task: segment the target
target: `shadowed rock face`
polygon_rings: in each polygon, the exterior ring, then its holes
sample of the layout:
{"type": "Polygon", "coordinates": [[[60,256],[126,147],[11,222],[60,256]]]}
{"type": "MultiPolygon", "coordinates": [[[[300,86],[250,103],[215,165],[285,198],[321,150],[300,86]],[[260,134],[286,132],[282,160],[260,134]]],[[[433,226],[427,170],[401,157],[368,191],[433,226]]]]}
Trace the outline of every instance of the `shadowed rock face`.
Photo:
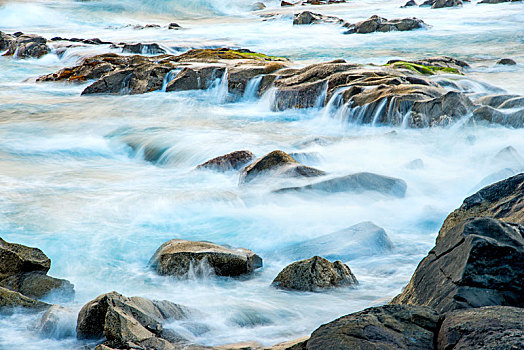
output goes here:
{"type": "Polygon", "coordinates": [[[29,272],[39,272],[45,274],[50,269],[51,261],[39,248],[33,248],[13,243],[9,243],[0,238],[0,280],[10,277],[17,274],[29,272]]]}
{"type": "Polygon", "coordinates": [[[460,0],[435,0],[430,8],[435,9],[449,7],[463,6],[463,2],[460,0]]]}
{"type": "Polygon", "coordinates": [[[151,267],[161,275],[182,276],[186,275],[192,268],[196,268],[203,263],[208,265],[217,276],[237,276],[251,273],[256,269],[262,266],[262,259],[251,250],[240,248],[232,248],[208,242],[198,242],[175,239],[164,243],[155,253],[150,262],[151,267]]]}
{"type": "Polygon", "coordinates": [[[12,56],[16,58],[39,58],[51,51],[47,45],[47,40],[40,36],[32,34],[28,34],[12,35],[0,32],[0,50],[7,50],[4,56],[12,56]]]}
{"type": "Polygon", "coordinates": [[[313,258],[292,263],[283,269],[273,281],[272,286],[282,289],[304,291],[318,291],[323,289],[346,286],[351,286],[359,283],[351,271],[348,266],[339,261],[333,263],[319,256],[311,257],[313,258]]]}
{"type": "Polygon", "coordinates": [[[254,155],[252,152],[245,150],[241,151],[237,151],[229,153],[225,155],[214,158],[203,163],[197,166],[197,169],[208,169],[218,171],[238,170],[250,162],[254,159],[254,155]]]}
{"type": "Polygon", "coordinates": [[[409,18],[388,20],[385,18],[374,15],[366,20],[353,24],[348,24],[344,25],[349,29],[343,34],[352,34],[354,33],[363,34],[375,32],[404,31],[412,30],[422,28],[426,26],[422,20],[415,18],[409,18]]]}

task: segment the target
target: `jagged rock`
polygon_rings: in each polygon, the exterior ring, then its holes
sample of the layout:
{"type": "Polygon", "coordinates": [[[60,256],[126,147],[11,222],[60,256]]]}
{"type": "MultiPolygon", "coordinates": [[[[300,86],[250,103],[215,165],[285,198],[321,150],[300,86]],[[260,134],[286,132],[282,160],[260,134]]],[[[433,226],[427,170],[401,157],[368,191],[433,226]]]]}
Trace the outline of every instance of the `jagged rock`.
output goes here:
{"type": "Polygon", "coordinates": [[[318,256],[312,258],[295,262],[285,267],[272,282],[272,286],[282,289],[304,291],[318,291],[323,289],[346,286],[351,286],[359,283],[348,266],[339,261],[332,263],[326,259],[318,256]]]}
{"type": "Polygon", "coordinates": [[[218,171],[238,170],[243,167],[247,164],[251,162],[255,157],[253,153],[244,149],[243,151],[235,151],[222,156],[217,157],[207,161],[197,166],[197,169],[208,169],[218,171]]]}
{"type": "MultiPolygon", "coordinates": [[[[76,331],[78,339],[99,339],[105,336],[107,340],[106,344],[110,347],[123,345],[130,342],[139,345],[146,346],[150,343],[157,343],[164,344],[178,341],[183,342],[182,338],[177,338],[169,331],[163,329],[162,324],[167,320],[178,320],[187,318],[190,314],[190,310],[182,306],[166,301],[154,301],[140,297],[126,297],[114,291],[100,296],[86,304],[79,312],[76,331]]],[[[160,349],[157,345],[153,349],[160,349]]]]}
{"type": "Polygon", "coordinates": [[[122,49],[122,51],[127,53],[144,54],[157,55],[166,53],[166,51],[157,44],[156,43],[148,44],[136,43],[138,44],[123,44],[122,49]]]}
{"type": "Polygon", "coordinates": [[[314,13],[309,11],[304,11],[294,15],[293,25],[306,25],[318,23],[327,23],[342,24],[346,22],[338,17],[322,15],[318,13],[314,13]]]}
{"type": "Polygon", "coordinates": [[[437,342],[437,349],[440,350],[452,349],[457,350],[478,349],[487,350],[510,349],[521,349],[524,343],[524,309],[520,308],[499,306],[493,307],[485,307],[474,309],[456,311],[445,314],[444,318],[438,332],[437,342]]]}
{"type": "Polygon", "coordinates": [[[343,33],[346,34],[351,34],[356,33],[363,34],[375,32],[404,31],[412,30],[422,28],[426,26],[422,20],[415,18],[409,18],[388,20],[385,18],[374,15],[366,20],[354,24],[350,24],[344,25],[349,29],[343,33]]]}
{"type": "Polygon", "coordinates": [[[15,308],[19,308],[31,310],[36,311],[41,311],[47,309],[52,305],[43,302],[32,299],[21,294],[15,291],[0,287],[0,312],[5,313],[9,313],[15,308]]]}
{"type": "Polygon", "coordinates": [[[369,308],[362,311],[347,315],[324,325],[315,330],[307,341],[305,349],[310,350],[363,350],[372,349],[391,350],[404,349],[433,350],[434,334],[437,330],[439,317],[435,311],[427,307],[413,306],[388,305],[384,306],[369,308]]]}
{"type": "Polygon", "coordinates": [[[363,172],[314,183],[306,186],[284,188],[276,191],[276,193],[281,193],[297,191],[314,191],[334,193],[341,192],[348,192],[361,193],[367,191],[373,191],[392,196],[401,198],[405,196],[407,186],[404,180],[370,173],[363,172]]]}
{"type": "Polygon", "coordinates": [[[507,94],[491,94],[493,95],[488,95],[481,97],[476,100],[475,99],[475,104],[477,104],[489,106],[494,108],[498,108],[501,104],[508,100],[513,98],[520,97],[519,95],[507,94]]]}
{"type": "Polygon", "coordinates": [[[178,24],[173,22],[168,25],[168,29],[173,30],[178,30],[183,28],[178,24]]]}
{"type": "Polygon", "coordinates": [[[165,243],[159,247],[150,261],[150,266],[161,275],[184,276],[192,269],[198,269],[199,265],[204,264],[208,265],[217,276],[236,276],[253,273],[255,269],[262,267],[262,259],[252,251],[244,248],[232,248],[227,246],[223,246],[208,242],[200,242],[175,239],[165,243]]]}
{"type": "Polygon", "coordinates": [[[51,261],[40,249],[25,246],[13,243],[9,243],[0,238],[0,280],[16,275],[31,272],[38,272],[45,274],[50,269],[51,261]]]}
{"type": "Polygon", "coordinates": [[[166,91],[180,91],[200,89],[208,89],[215,81],[215,80],[223,77],[226,71],[225,67],[211,66],[206,67],[184,68],[174,79],[169,82],[166,88],[166,91]]]}
{"type": "Polygon", "coordinates": [[[72,299],[74,295],[74,287],[68,280],[53,278],[40,271],[41,272],[30,272],[18,274],[4,279],[0,281],[0,286],[16,291],[30,298],[39,299],[47,295],[51,292],[59,294],[64,299],[72,299]]]}
{"type": "Polygon", "coordinates": [[[303,165],[299,163],[285,152],[279,150],[275,150],[260,158],[243,169],[241,175],[241,183],[248,183],[261,176],[272,175],[300,177],[314,177],[326,174],[323,171],[303,165]]]}
{"type": "Polygon", "coordinates": [[[472,218],[464,221],[451,228],[445,235],[440,237],[436,245],[420,263],[407,287],[390,302],[394,304],[407,304],[429,306],[440,312],[446,312],[458,309],[499,305],[524,307],[524,226],[512,223],[507,223],[491,218],[472,218]]]}
{"type": "Polygon", "coordinates": [[[452,91],[450,91],[439,97],[425,100],[414,101],[412,106],[410,124],[411,127],[421,127],[449,125],[455,120],[464,116],[472,109],[474,105],[468,97],[463,93],[452,91]]]}
{"type": "Polygon", "coordinates": [[[0,32],[0,46],[5,47],[7,42],[7,52],[3,55],[8,56],[12,56],[16,58],[28,58],[26,57],[39,58],[51,51],[47,45],[47,40],[40,36],[32,34],[22,34],[17,36],[13,35],[11,36],[7,34],[0,32]]]}
{"type": "Polygon", "coordinates": [[[48,338],[62,339],[66,337],[71,337],[75,335],[75,327],[73,325],[76,318],[76,314],[73,310],[57,305],[53,305],[43,314],[37,327],[40,334],[48,338]]]}
{"type": "Polygon", "coordinates": [[[497,65],[516,65],[517,63],[513,59],[507,58],[503,58],[496,62],[497,65]]]}
{"type": "Polygon", "coordinates": [[[463,6],[463,2],[460,0],[435,0],[430,8],[435,9],[449,7],[463,6]]]}
{"type": "Polygon", "coordinates": [[[446,236],[448,231],[461,222],[467,219],[475,217],[489,217],[498,219],[507,222],[512,222],[524,225],[524,173],[515,176],[496,183],[486,187],[464,200],[463,204],[446,218],[439,232],[437,239],[437,243],[446,236]]]}
{"type": "Polygon", "coordinates": [[[401,8],[405,8],[413,6],[418,6],[416,2],[414,0],[411,0],[407,1],[405,5],[401,6],[401,8]]]}
{"type": "Polygon", "coordinates": [[[350,260],[359,256],[369,256],[380,255],[389,252],[393,247],[392,243],[384,230],[380,227],[371,222],[362,222],[360,223],[336,232],[324,235],[279,249],[278,254],[294,259],[302,259],[317,254],[331,260],[340,260],[345,261],[350,260]]]}

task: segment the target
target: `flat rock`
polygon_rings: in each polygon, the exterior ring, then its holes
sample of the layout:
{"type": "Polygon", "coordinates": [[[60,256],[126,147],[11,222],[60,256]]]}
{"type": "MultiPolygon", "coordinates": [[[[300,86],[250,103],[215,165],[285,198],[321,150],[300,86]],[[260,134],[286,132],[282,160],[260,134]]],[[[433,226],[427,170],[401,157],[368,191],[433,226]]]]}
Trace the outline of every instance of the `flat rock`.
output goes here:
{"type": "Polygon", "coordinates": [[[408,18],[388,20],[388,19],[374,15],[366,20],[353,24],[349,24],[345,25],[348,29],[343,34],[351,34],[355,33],[362,34],[377,32],[403,31],[407,31],[422,28],[426,26],[422,20],[415,18],[408,18]]]}
{"type": "Polygon", "coordinates": [[[208,242],[200,242],[175,239],[163,244],[155,253],[150,262],[151,267],[161,275],[184,276],[192,269],[198,269],[202,263],[211,268],[214,273],[219,276],[237,276],[251,273],[256,269],[262,267],[262,259],[250,250],[242,248],[234,248],[223,246],[208,242]]]}
{"type": "Polygon", "coordinates": [[[243,150],[241,151],[235,151],[222,156],[217,157],[207,161],[197,166],[197,169],[206,169],[218,171],[222,171],[237,170],[243,167],[247,164],[251,162],[255,157],[253,153],[247,150],[243,150]]]}
{"type": "Polygon", "coordinates": [[[494,108],[498,108],[501,104],[510,99],[514,98],[519,97],[519,95],[509,94],[490,94],[492,95],[487,95],[479,98],[475,100],[475,104],[477,104],[489,106],[494,108]]]}
{"type": "Polygon", "coordinates": [[[453,7],[462,6],[463,4],[464,3],[460,0],[435,0],[430,8],[435,9],[449,7],[453,7]]]}
{"type": "Polygon", "coordinates": [[[19,308],[36,311],[41,311],[47,309],[52,305],[43,302],[32,299],[23,295],[19,293],[2,287],[0,287],[0,313],[7,313],[11,312],[15,308],[19,308]]]}

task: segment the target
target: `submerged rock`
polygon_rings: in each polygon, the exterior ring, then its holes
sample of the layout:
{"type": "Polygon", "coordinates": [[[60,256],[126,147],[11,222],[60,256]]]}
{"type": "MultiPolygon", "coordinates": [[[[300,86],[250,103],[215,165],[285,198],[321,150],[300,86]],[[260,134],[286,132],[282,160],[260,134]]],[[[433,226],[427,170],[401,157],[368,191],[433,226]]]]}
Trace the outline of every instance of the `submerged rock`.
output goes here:
{"type": "Polygon", "coordinates": [[[74,324],[76,320],[76,314],[73,310],[57,305],[53,305],[43,314],[37,328],[41,335],[48,338],[60,339],[75,336],[75,329],[74,324]]]}
{"type": "Polygon", "coordinates": [[[299,261],[291,264],[284,268],[272,282],[272,286],[282,289],[304,291],[318,291],[323,289],[346,286],[351,286],[359,283],[351,271],[348,266],[339,261],[333,263],[319,256],[315,256],[309,259],[299,261]]]}
{"type": "Polygon", "coordinates": [[[479,98],[475,100],[475,104],[477,104],[489,106],[494,108],[498,108],[504,102],[513,98],[520,97],[519,95],[509,94],[490,94],[492,95],[487,95],[479,98]]]}
{"type": "Polygon", "coordinates": [[[150,266],[161,275],[182,276],[186,275],[192,270],[198,274],[198,269],[201,264],[208,266],[217,276],[236,276],[253,273],[255,269],[262,267],[262,259],[252,251],[244,248],[234,248],[223,246],[208,242],[186,241],[187,240],[174,239],[163,244],[155,253],[150,262],[150,266]]]}
{"type": "Polygon", "coordinates": [[[483,123],[487,122],[490,124],[499,124],[504,126],[516,128],[520,128],[524,127],[524,108],[517,110],[510,110],[498,109],[488,106],[482,106],[473,110],[472,115],[472,122],[479,122],[483,123]]]}
{"type": "Polygon", "coordinates": [[[276,191],[276,193],[280,193],[296,191],[314,191],[334,193],[343,192],[347,192],[362,193],[368,191],[372,191],[396,197],[404,197],[407,187],[405,181],[396,178],[379,175],[371,173],[363,172],[314,183],[306,186],[284,188],[276,191]]]}
{"type": "Polygon", "coordinates": [[[408,18],[388,20],[385,18],[374,15],[366,20],[354,24],[350,24],[344,25],[349,29],[343,34],[352,34],[354,33],[363,34],[375,32],[406,31],[427,27],[426,25],[422,20],[415,18],[408,18]]]}
{"type": "Polygon", "coordinates": [[[507,58],[503,58],[496,62],[497,65],[516,65],[517,63],[513,59],[507,58]]]}
{"type": "Polygon", "coordinates": [[[255,157],[253,153],[247,150],[243,150],[241,151],[235,151],[222,156],[217,157],[207,161],[197,166],[197,169],[207,169],[211,170],[220,171],[237,170],[243,167],[247,164],[251,162],[255,157]]]}
{"type": "Polygon", "coordinates": [[[275,150],[260,158],[243,169],[241,175],[241,183],[247,183],[252,181],[256,178],[263,176],[273,175],[299,177],[314,177],[326,174],[323,171],[300,164],[288,154],[279,150],[275,150]]]}

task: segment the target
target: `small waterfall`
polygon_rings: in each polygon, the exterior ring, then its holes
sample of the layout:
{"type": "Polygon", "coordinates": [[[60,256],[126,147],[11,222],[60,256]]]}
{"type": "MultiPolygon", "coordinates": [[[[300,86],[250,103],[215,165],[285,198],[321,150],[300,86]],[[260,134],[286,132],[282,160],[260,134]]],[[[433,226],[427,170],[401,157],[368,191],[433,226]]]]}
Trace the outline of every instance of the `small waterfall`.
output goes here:
{"type": "Polygon", "coordinates": [[[264,75],[259,75],[249,80],[244,91],[243,98],[244,101],[251,101],[257,99],[259,87],[264,75]]]}
{"type": "Polygon", "coordinates": [[[323,109],[322,118],[331,118],[333,113],[335,113],[334,119],[339,119],[337,117],[340,111],[341,107],[343,107],[343,96],[344,92],[348,90],[351,87],[341,87],[337,88],[323,109]]]}
{"type": "Polygon", "coordinates": [[[321,88],[321,92],[317,98],[316,102],[315,100],[314,108],[318,108],[319,109],[325,106],[326,101],[325,101],[327,96],[328,84],[327,79],[323,84],[321,88]]]}
{"type": "Polygon", "coordinates": [[[167,86],[171,81],[175,79],[182,69],[178,68],[170,71],[164,76],[163,82],[161,90],[162,92],[166,92],[167,86]]]}
{"type": "Polygon", "coordinates": [[[375,110],[371,123],[371,126],[375,127],[377,122],[380,118],[382,115],[385,108],[387,102],[387,98],[383,98],[379,103],[379,104],[375,110]]]}
{"type": "Polygon", "coordinates": [[[268,89],[267,89],[265,93],[261,96],[259,104],[265,108],[263,109],[273,110],[273,105],[274,107],[276,97],[277,89],[277,88],[273,86],[268,89]]]}
{"type": "Polygon", "coordinates": [[[221,78],[217,79],[219,83],[216,89],[216,94],[218,103],[226,103],[229,97],[228,78],[228,72],[227,68],[226,68],[221,78]]]}
{"type": "Polygon", "coordinates": [[[130,82],[131,78],[133,73],[130,73],[123,79],[122,84],[120,91],[121,96],[122,95],[126,95],[131,93],[130,82]]]}

